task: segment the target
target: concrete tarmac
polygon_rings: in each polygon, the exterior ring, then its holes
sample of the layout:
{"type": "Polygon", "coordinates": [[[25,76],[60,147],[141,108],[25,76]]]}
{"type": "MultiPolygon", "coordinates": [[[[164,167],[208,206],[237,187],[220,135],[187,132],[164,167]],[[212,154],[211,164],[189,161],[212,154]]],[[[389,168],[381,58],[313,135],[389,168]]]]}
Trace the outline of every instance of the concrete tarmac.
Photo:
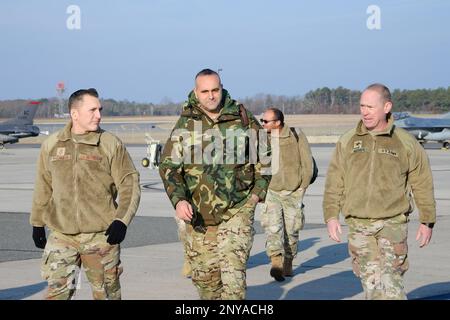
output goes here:
{"type": "MultiPolygon", "coordinates": [[[[319,167],[319,178],[307,191],[304,201],[306,208],[306,227],[301,232],[298,257],[294,260],[295,276],[283,282],[276,282],[269,276],[270,264],[265,252],[265,236],[260,226],[260,208],[257,208],[255,225],[256,233],[247,272],[248,299],[318,299],[322,300],[363,299],[363,294],[359,280],[353,275],[346,242],[347,229],[344,225],[341,243],[332,242],[328,237],[323,221],[321,208],[326,170],[334,146],[313,146],[312,150],[319,167]]],[[[121,278],[123,299],[181,299],[194,300],[199,298],[190,279],[183,278],[180,273],[183,261],[182,245],[177,238],[174,211],[166,195],[157,171],[144,168],[139,163],[145,155],[145,147],[132,145],[128,149],[141,175],[142,198],[138,212],[127,233],[127,237],[122,247],[122,262],[125,270],[121,278]]],[[[14,144],[0,154],[0,299],[42,299],[46,284],[40,276],[39,268],[42,251],[34,247],[31,237],[31,227],[28,222],[31,204],[38,148],[14,144]]],[[[450,300],[450,252],[448,248],[450,229],[450,152],[427,148],[433,171],[438,218],[430,245],[420,249],[415,239],[418,223],[417,211],[412,214],[409,226],[410,269],[405,276],[405,285],[409,299],[427,299],[450,300]]],[[[90,287],[85,277],[81,272],[75,299],[91,299],[90,287]]]]}

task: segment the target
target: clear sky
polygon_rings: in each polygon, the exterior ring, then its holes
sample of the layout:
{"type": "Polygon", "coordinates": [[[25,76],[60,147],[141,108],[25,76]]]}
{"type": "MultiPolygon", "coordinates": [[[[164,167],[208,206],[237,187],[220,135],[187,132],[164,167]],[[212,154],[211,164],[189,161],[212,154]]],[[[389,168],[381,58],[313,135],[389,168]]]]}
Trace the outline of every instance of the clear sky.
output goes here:
{"type": "Polygon", "coordinates": [[[450,86],[450,1],[446,0],[375,0],[317,1],[281,0],[82,0],[1,0],[0,5],[0,99],[55,97],[56,82],[64,81],[67,89],[65,96],[80,88],[96,87],[103,98],[126,99],[132,101],[157,103],[169,99],[175,102],[183,101],[193,86],[193,76],[202,68],[222,69],[221,74],[224,85],[235,98],[242,98],[260,93],[294,96],[304,94],[310,90],[325,86],[332,87],[342,86],[360,90],[372,82],[383,82],[393,89],[437,88],[450,86]],[[73,12],[67,13],[69,5],[77,5],[80,10],[80,29],[68,29],[67,20],[75,23],[73,12]],[[381,11],[379,16],[367,12],[369,5],[377,5],[381,11]],[[380,29],[370,30],[367,26],[368,19],[373,23],[380,21],[380,29]]]}

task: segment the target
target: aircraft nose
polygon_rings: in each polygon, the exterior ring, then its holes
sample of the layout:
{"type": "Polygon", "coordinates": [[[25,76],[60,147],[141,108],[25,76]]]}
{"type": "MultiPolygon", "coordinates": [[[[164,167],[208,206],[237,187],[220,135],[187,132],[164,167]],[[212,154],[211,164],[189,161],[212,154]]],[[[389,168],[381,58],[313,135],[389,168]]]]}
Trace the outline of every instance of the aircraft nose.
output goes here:
{"type": "Polygon", "coordinates": [[[36,126],[32,126],[31,130],[33,134],[37,136],[38,134],[39,136],[40,130],[40,129],[36,126]]]}

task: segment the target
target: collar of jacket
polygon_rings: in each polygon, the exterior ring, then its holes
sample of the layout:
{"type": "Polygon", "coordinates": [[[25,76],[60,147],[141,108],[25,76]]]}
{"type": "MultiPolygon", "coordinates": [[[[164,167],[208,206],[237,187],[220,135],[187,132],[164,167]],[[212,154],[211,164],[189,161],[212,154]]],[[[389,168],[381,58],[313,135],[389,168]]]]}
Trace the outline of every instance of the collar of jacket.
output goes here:
{"type": "Polygon", "coordinates": [[[285,125],[276,133],[276,131],[272,131],[271,136],[281,138],[288,138],[292,133],[289,127],[285,125]]]}
{"type": "MultiPolygon", "coordinates": [[[[219,121],[233,120],[240,117],[239,110],[239,103],[231,98],[227,90],[223,89],[222,92],[222,100],[220,104],[220,113],[217,119],[219,121]]],[[[188,100],[183,104],[183,108],[181,116],[194,118],[195,119],[200,120],[202,116],[207,115],[200,106],[199,102],[195,95],[193,91],[191,91],[188,96],[188,100]]]]}
{"type": "MultiPolygon", "coordinates": [[[[388,124],[385,130],[378,132],[373,132],[374,135],[392,135],[394,130],[394,121],[393,117],[391,113],[389,113],[388,116],[388,124]]],[[[356,130],[356,134],[359,135],[364,135],[369,134],[369,130],[365,127],[362,120],[360,120],[357,126],[356,130]]]]}
{"type": "MultiPolygon", "coordinates": [[[[104,130],[99,127],[97,131],[93,132],[90,132],[86,134],[81,136],[77,139],[76,143],[81,143],[91,145],[98,145],[99,143],[101,134],[104,130]]],[[[72,126],[72,121],[69,121],[58,135],[57,137],[59,141],[66,141],[72,139],[72,134],[71,130],[72,126]]]]}

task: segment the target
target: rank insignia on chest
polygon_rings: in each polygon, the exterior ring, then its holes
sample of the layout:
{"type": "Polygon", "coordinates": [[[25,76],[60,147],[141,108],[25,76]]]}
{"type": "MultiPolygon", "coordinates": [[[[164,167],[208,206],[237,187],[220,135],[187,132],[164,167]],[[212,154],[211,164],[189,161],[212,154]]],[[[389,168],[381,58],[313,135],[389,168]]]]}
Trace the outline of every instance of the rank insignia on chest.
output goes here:
{"type": "Polygon", "coordinates": [[[65,147],[59,147],[58,149],[57,147],[56,156],[61,157],[65,155],[65,147]]]}
{"type": "Polygon", "coordinates": [[[359,141],[354,141],[353,146],[353,148],[352,153],[359,152],[364,152],[366,151],[364,147],[363,149],[363,144],[362,140],[357,140],[359,141]]]}

